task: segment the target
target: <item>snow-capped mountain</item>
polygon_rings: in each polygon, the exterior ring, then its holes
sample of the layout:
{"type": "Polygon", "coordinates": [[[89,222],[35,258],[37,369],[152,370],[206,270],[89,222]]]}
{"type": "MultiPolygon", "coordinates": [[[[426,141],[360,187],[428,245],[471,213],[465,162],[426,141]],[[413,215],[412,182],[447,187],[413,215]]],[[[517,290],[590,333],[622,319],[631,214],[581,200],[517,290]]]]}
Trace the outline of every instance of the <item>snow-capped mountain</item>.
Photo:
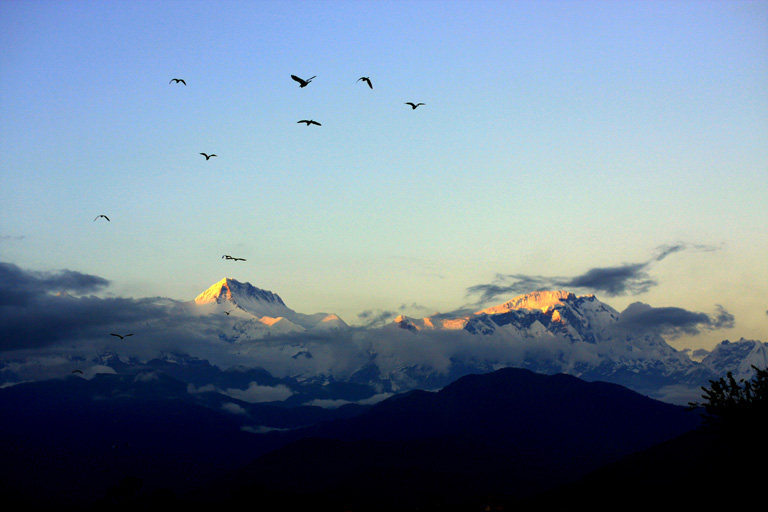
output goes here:
{"type": "MultiPolygon", "coordinates": [[[[495,345],[494,355],[482,358],[466,357],[453,359],[451,368],[467,373],[474,371],[487,371],[506,365],[521,366],[545,373],[563,372],[591,380],[603,380],[618,383],[646,393],[654,393],[665,386],[686,385],[695,390],[708,379],[714,377],[714,367],[701,365],[693,361],[685,354],[674,349],[657,332],[628,329],[622,324],[620,312],[591,295],[577,296],[567,290],[536,292],[519,296],[501,304],[483,309],[469,315],[450,317],[441,315],[419,319],[398,316],[389,328],[400,328],[416,338],[424,332],[460,330],[495,345]]],[[[411,367],[403,370],[415,378],[424,368],[411,367]]]]}
{"type": "Polygon", "coordinates": [[[735,379],[751,379],[755,373],[752,367],[763,368],[768,368],[768,343],[764,343],[757,340],[747,340],[742,338],[736,342],[725,340],[719,344],[702,360],[702,364],[718,375],[724,375],[731,371],[735,379]]]}
{"type": "Polygon", "coordinates": [[[347,328],[347,324],[336,315],[326,313],[306,314],[298,313],[287,306],[277,294],[256,287],[249,283],[243,283],[231,278],[224,278],[197,296],[194,300],[198,314],[224,313],[235,318],[251,320],[256,319],[261,324],[250,329],[249,334],[260,337],[270,332],[288,333],[316,329],[347,328]]]}
{"type": "Polygon", "coordinates": [[[601,302],[594,295],[578,296],[570,292],[560,290],[535,292],[514,298],[502,304],[478,311],[471,315],[449,318],[438,315],[421,319],[416,319],[400,316],[394,320],[399,327],[416,331],[428,329],[463,329],[474,334],[487,334],[501,333],[528,338],[537,338],[543,336],[562,336],[573,342],[596,342],[598,334],[604,332],[618,321],[619,313],[611,307],[601,302]]]}

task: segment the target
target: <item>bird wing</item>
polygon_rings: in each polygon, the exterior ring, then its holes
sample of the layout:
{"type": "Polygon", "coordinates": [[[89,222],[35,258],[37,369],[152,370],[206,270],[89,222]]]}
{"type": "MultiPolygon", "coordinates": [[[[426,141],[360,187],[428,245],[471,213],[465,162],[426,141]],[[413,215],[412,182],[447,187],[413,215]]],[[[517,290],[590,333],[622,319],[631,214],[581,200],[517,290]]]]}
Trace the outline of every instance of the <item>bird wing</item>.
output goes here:
{"type": "Polygon", "coordinates": [[[180,80],[178,80],[186,86],[187,85],[185,81],[182,79],[180,80]]]}
{"type": "Polygon", "coordinates": [[[296,123],[305,123],[309,124],[311,122],[308,120],[301,120],[296,123]]]}
{"type": "Polygon", "coordinates": [[[317,77],[315,76],[310,77],[308,80],[307,78],[307,83],[317,77]]]}
{"type": "Polygon", "coordinates": [[[110,219],[105,215],[101,215],[108,221],[110,221],[110,219]]]}
{"type": "Polygon", "coordinates": [[[128,334],[126,334],[125,337],[131,336],[134,334],[132,333],[128,334]]]}
{"type": "Polygon", "coordinates": [[[291,75],[291,78],[300,83],[301,84],[306,84],[307,82],[300,78],[295,75],[291,75]]]}
{"type": "Polygon", "coordinates": [[[124,337],[120,335],[119,334],[111,333],[110,333],[113,337],[114,336],[118,337],[122,339],[124,337]]]}
{"type": "Polygon", "coordinates": [[[311,124],[314,124],[320,126],[322,125],[318,122],[314,121],[310,121],[311,124]]]}

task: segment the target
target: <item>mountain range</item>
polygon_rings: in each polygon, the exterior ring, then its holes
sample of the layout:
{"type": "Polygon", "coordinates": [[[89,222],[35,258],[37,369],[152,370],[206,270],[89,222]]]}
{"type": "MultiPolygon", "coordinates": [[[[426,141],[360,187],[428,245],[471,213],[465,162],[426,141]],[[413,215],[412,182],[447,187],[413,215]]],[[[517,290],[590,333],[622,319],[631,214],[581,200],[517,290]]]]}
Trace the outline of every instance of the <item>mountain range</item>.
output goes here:
{"type": "Polygon", "coordinates": [[[683,403],[697,396],[700,387],[730,371],[748,378],[753,364],[763,368],[768,362],[768,345],[754,340],[725,341],[700,362],[693,361],[688,355],[671,347],[658,331],[640,329],[625,320],[620,312],[591,295],[579,296],[564,290],[533,292],[469,314],[441,314],[420,318],[398,316],[388,324],[363,330],[351,327],[336,315],[327,313],[300,314],[287,307],[278,295],[226,277],[199,295],[194,302],[198,315],[229,313],[230,328],[220,333],[220,338],[248,353],[270,352],[264,341],[276,337],[284,342],[281,350],[306,363],[289,365],[286,371],[293,377],[307,381],[330,379],[367,385],[382,392],[395,392],[416,388],[437,389],[468,373],[482,373],[509,366],[523,367],[542,373],[567,373],[589,380],[600,380],[617,383],[658,398],[670,397],[682,388],[688,389],[688,396],[677,399],[683,403]],[[328,346],[335,343],[356,351],[355,358],[335,352],[328,346]],[[354,359],[348,364],[338,366],[338,360],[354,359]]]}
{"type": "MultiPolygon", "coordinates": [[[[564,290],[540,291],[522,295],[498,305],[471,312],[446,313],[417,318],[399,315],[387,323],[364,327],[349,325],[333,313],[302,314],[293,310],[277,294],[231,278],[223,278],[188,302],[162,303],[141,309],[144,315],[113,329],[136,334],[119,342],[105,333],[81,344],[73,343],[39,357],[34,353],[0,359],[0,385],[7,386],[39,378],[62,377],[76,370],[89,379],[99,374],[152,369],[167,373],[201,390],[212,390],[253,403],[278,402],[288,405],[319,405],[332,408],[348,403],[370,404],[400,392],[416,389],[439,389],[465,375],[490,372],[505,367],[525,368],[543,374],[565,373],[585,380],[617,383],[654,398],[682,404],[700,399],[701,387],[729,372],[740,378],[750,378],[753,366],[768,366],[768,345],[756,340],[724,341],[699,362],[669,345],[660,331],[639,325],[626,311],[621,313],[592,295],[579,296],[564,290]]],[[[67,295],[54,298],[70,306],[86,299],[67,295]]]]}

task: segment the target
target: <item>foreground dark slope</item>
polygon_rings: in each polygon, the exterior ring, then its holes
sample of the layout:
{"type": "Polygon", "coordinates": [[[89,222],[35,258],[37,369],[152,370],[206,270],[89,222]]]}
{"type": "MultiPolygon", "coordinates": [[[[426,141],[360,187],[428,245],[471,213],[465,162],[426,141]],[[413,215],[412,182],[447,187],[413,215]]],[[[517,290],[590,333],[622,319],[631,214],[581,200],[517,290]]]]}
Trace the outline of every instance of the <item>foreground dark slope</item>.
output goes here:
{"type": "Polygon", "coordinates": [[[439,503],[468,505],[476,499],[492,494],[522,499],[573,481],[600,467],[696,428],[700,423],[699,416],[680,407],[653,400],[617,385],[582,381],[567,375],[544,376],[527,370],[508,368],[490,374],[466,376],[436,393],[416,391],[392,398],[353,418],[325,423],[299,431],[271,434],[287,445],[259,458],[218,486],[208,489],[204,498],[215,501],[229,500],[234,505],[275,498],[288,507],[311,503],[313,507],[353,510],[383,509],[414,510],[439,503]]]}
{"type": "Polygon", "coordinates": [[[127,374],[100,374],[89,380],[74,376],[60,379],[22,384],[0,390],[0,489],[5,497],[15,497],[26,503],[45,505],[85,505],[101,499],[124,481],[134,480],[141,483],[141,494],[163,489],[179,494],[244,464],[275,447],[269,438],[244,431],[243,427],[259,418],[261,425],[272,425],[279,428],[294,428],[347,413],[342,410],[332,411],[308,407],[286,408],[263,404],[249,404],[217,393],[189,394],[186,383],[155,371],[127,374]],[[234,414],[223,409],[225,403],[240,406],[245,414],[234,414]]]}

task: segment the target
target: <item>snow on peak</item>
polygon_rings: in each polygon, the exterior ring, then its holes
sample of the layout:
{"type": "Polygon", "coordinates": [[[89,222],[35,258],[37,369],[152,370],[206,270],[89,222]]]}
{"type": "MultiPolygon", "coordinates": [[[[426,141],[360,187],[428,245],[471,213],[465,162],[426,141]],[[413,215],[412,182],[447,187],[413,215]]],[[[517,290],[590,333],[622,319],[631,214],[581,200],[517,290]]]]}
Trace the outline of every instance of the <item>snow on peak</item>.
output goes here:
{"type": "Polygon", "coordinates": [[[210,287],[195,298],[194,303],[200,307],[199,311],[204,314],[218,313],[223,311],[229,314],[236,310],[235,317],[242,318],[250,317],[260,321],[262,325],[271,329],[278,328],[283,331],[303,330],[313,328],[320,324],[327,328],[343,328],[347,325],[336,315],[325,313],[305,314],[296,312],[288,307],[278,295],[270,291],[260,289],[247,282],[243,283],[231,278],[225,278],[210,287]]]}
{"type": "Polygon", "coordinates": [[[263,302],[272,305],[277,305],[286,306],[281,298],[272,292],[260,289],[248,283],[243,283],[231,278],[225,278],[210,287],[195,298],[195,303],[200,304],[206,304],[214,302],[219,303],[226,301],[237,303],[241,300],[263,302]]]}
{"type": "Polygon", "coordinates": [[[538,291],[518,296],[502,304],[485,309],[478,312],[493,315],[508,312],[512,310],[523,309],[538,309],[545,311],[559,304],[564,300],[570,300],[576,298],[575,294],[562,290],[557,291],[538,291]]]}

